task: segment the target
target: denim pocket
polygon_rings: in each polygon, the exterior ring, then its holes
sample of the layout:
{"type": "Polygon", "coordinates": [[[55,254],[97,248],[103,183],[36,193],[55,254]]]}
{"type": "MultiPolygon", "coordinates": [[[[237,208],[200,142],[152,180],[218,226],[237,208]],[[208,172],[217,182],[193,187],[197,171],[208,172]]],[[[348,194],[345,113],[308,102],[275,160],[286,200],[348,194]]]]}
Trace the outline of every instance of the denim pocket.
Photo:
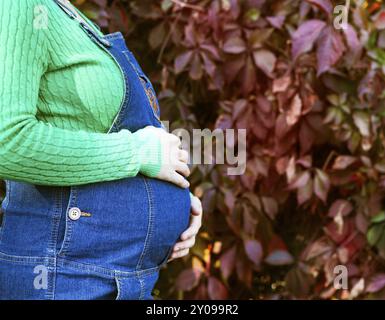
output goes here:
{"type": "Polygon", "coordinates": [[[169,249],[164,259],[160,262],[159,266],[154,268],[140,271],[137,272],[135,276],[127,277],[123,277],[117,276],[115,279],[117,287],[117,295],[116,300],[153,300],[152,292],[158,280],[159,276],[159,269],[166,265],[173,251],[173,246],[169,248],[169,249]]]}
{"type": "Polygon", "coordinates": [[[138,275],[131,277],[116,277],[117,291],[118,291],[117,295],[116,300],[153,300],[152,292],[158,280],[159,276],[159,271],[156,269],[144,272],[140,272],[138,275]]]}

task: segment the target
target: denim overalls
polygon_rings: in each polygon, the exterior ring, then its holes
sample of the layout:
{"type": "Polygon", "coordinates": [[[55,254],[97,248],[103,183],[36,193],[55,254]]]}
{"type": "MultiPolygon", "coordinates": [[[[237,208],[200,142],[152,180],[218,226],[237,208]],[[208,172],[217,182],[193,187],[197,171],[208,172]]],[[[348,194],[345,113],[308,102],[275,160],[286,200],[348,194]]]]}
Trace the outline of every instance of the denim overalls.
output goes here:
{"type": "MultiPolygon", "coordinates": [[[[160,267],[166,263],[174,245],[183,231],[189,226],[190,200],[188,189],[182,189],[172,184],[138,175],[132,178],[74,187],[48,187],[6,180],[6,197],[2,205],[3,217],[0,230],[0,299],[151,299],[151,292],[158,278],[160,267]]],[[[114,121],[109,132],[127,129],[133,132],[148,125],[161,127],[158,102],[152,85],[127,47],[121,33],[114,33],[101,37],[85,24],[79,24],[95,43],[112,55],[122,70],[125,80],[125,97],[119,112],[114,121]]],[[[74,14],[66,7],[61,7],[72,19],[74,14]]]]}

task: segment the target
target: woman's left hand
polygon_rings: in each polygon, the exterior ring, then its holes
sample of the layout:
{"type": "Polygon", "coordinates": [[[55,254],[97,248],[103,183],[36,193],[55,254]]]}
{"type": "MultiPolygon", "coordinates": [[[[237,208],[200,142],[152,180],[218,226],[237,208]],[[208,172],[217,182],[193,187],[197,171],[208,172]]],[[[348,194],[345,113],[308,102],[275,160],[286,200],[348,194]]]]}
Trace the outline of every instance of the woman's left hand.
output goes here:
{"type": "Polygon", "coordinates": [[[175,244],[173,251],[169,261],[179,258],[183,257],[189,254],[189,250],[194,246],[196,238],[202,224],[202,219],[203,213],[201,201],[198,197],[191,195],[191,210],[192,215],[189,228],[181,234],[181,241],[175,244]]]}

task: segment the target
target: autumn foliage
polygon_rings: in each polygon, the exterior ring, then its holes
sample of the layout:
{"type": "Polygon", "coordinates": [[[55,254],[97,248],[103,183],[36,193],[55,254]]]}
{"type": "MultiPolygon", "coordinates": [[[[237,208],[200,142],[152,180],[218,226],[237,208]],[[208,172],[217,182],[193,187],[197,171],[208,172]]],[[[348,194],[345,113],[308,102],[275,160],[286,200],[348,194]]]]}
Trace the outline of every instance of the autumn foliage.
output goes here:
{"type": "Polygon", "coordinates": [[[314,0],[227,0],[173,1],[79,0],[74,2],[109,32],[120,30],[125,34],[128,45],[156,85],[162,108],[162,118],[172,120],[172,128],[247,128],[247,170],[243,176],[227,176],[226,165],[195,165],[191,179],[194,192],[202,198],[205,213],[204,226],[190,257],[172,263],[163,271],[155,294],[161,298],[223,299],[360,298],[385,298],[385,212],[383,208],[385,177],[385,13],[377,1],[350,1],[348,26],[344,29],[335,28],[334,7],[346,1],[314,0]],[[349,289],[339,290],[334,287],[335,269],[337,265],[347,266],[349,289]]]}

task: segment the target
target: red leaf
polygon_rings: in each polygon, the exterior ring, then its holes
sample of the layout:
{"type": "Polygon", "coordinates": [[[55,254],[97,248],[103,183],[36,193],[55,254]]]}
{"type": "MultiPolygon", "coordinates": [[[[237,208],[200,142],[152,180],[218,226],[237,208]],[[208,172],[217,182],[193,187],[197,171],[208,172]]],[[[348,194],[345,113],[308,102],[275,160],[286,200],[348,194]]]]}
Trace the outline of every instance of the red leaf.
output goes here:
{"type": "Polygon", "coordinates": [[[208,280],[208,294],[211,300],[224,300],[228,298],[228,291],[226,287],[216,278],[211,276],[208,280]]]}
{"type": "Polygon", "coordinates": [[[385,274],[377,274],[371,279],[366,289],[366,292],[373,293],[377,292],[385,288],[385,274]]]}
{"type": "Polygon", "coordinates": [[[277,119],[275,125],[275,134],[277,139],[280,140],[284,138],[288,135],[286,134],[290,131],[291,127],[288,126],[285,115],[284,114],[280,114],[277,119]]]}
{"type": "Polygon", "coordinates": [[[329,70],[341,57],[346,48],[345,47],[343,40],[340,34],[332,27],[324,28],[317,42],[318,47],[317,49],[318,71],[317,73],[319,77],[323,73],[329,70]]]}
{"type": "Polygon", "coordinates": [[[312,49],[314,44],[317,40],[321,32],[325,28],[326,23],[320,20],[314,20],[310,20],[305,22],[301,24],[297,30],[293,33],[292,38],[293,43],[292,48],[292,53],[293,59],[297,59],[298,56],[304,53],[308,52],[312,49]]]}
{"type": "Polygon", "coordinates": [[[301,122],[299,134],[301,155],[305,154],[310,151],[310,150],[314,143],[316,138],[316,134],[312,128],[308,123],[306,120],[301,122]]]}
{"type": "Polygon", "coordinates": [[[244,114],[245,111],[248,105],[248,101],[244,99],[240,99],[236,101],[233,106],[233,119],[237,119],[241,116],[240,115],[244,114]]]}
{"type": "Polygon", "coordinates": [[[196,42],[196,35],[194,27],[195,26],[191,23],[185,27],[185,39],[187,43],[191,46],[195,46],[196,42]]]}
{"type": "Polygon", "coordinates": [[[325,232],[335,243],[340,244],[344,241],[345,241],[348,236],[352,233],[355,228],[354,222],[350,220],[347,220],[343,222],[342,229],[337,223],[333,222],[329,223],[324,229],[325,232]]]}
{"type": "Polygon", "coordinates": [[[220,268],[225,279],[226,279],[230,276],[234,269],[236,260],[236,246],[234,246],[228,250],[221,256],[220,261],[220,268]]]}
{"type": "Polygon", "coordinates": [[[183,71],[187,65],[191,62],[192,58],[193,51],[188,51],[178,56],[175,60],[174,69],[175,67],[175,73],[177,74],[183,71]]]}
{"type": "Polygon", "coordinates": [[[316,173],[314,181],[314,192],[317,196],[320,199],[324,202],[326,202],[327,197],[330,187],[330,181],[328,176],[322,171],[318,169],[316,169],[316,173]]]}
{"type": "Polygon", "coordinates": [[[313,160],[311,156],[309,155],[305,156],[301,157],[303,158],[299,158],[296,162],[296,163],[301,165],[306,168],[310,168],[312,165],[313,160]]]}
{"type": "Polygon", "coordinates": [[[344,243],[339,247],[338,252],[339,258],[341,263],[346,264],[356,253],[364,248],[367,243],[366,239],[363,235],[357,234],[357,235],[353,237],[354,238],[349,237],[347,242],[344,243]]]}
{"type": "Polygon", "coordinates": [[[267,17],[266,19],[273,27],[277,29],[281,29],[285,20],[285,16],[274,16],[270,17],[267,17]]]}
{"type": "Polygon", "coordinates": [[[356,158],[352,156],[338,156],[335,160],[333,165],[332,168],[332,169],[337,170],[343,170],[347,168],[358,160],[356,158]]]}
{"type": "Polygon", "coordinates": [[[223,48],[224,52],[231,54],[238,54],[244,52],[246,49],[246,45],[243,39],[237,37],[235,38],[231,38],[225,42],[223,48]]]}
{"type": "Polygon", "coordinates": [[[343,199],[339,199],[335,201],[330,208],[329,211],[328,215],[333,218],[337,216],[337,215],[346,216],[353,210],[353,206],[352,205],[349,201],[343,199]]]}
{"type": "Polygon", "coordinates": [[[299,205],[301,205],[306,202],[312,197],[313,191],[313,181],[310,177],[306,183],[307,184],[302,187],[298,189],[297,194],[297,200],[299,205]]]}
{"type": "Polygon", "coordinates": [[[349,24],[346,26],[348,27],[343,29],[344,34],[347,42],[348,47],[355,57],[358,57],[360,54],[362,49],[362,45],[358,37],[356,30],[349,24]]]}
{"type": "Polygon", "coordinates": [[[291,126],[295,125],[298,121],[300,117],[302,110],[302,101],[299,95],[300,94],[296,94],[292,100],[288,111],[286,117],[286,121],[289,126],[291,126]]]}
{"type": "Polygon", "coordinates": [[[385,12],[383,9],[376,17],[375,21],[374,22],[376,29],[381,30],[385,29],[385,12]]]}
{"type": "Polygon", "coordinates": [[[257,78],[255,67],[253,63],[252,58],[248,56],[242,72],[241,82],[242,84],[243,93],[246,94],[255,89],[257,78]]]}
{"type": "Polygon", "coordinates": [[[275,67],[276,62],[276,58],[274,54],[270,51],[268,50],[262,49],[260,50],[254,51],[253,56],[255,64],[268,76],[270,76],[273,71],[275,67]]]}
{"type": "Polygon", "coordinates": [[[310,175],[309,171],[304,171],[297,175],[289,186],[289,189],[293,190],[294,189],[298,189],[303,187],[307,184],[310,179],[310,175]]]}
{"type": "Polygon", "coordinates": [[[262,201],[264,209],[267,215],[273,220],[274,220],[278,212],[278,205],[277,201],[273,198],[266,197],[262,197],[262,201]]]}
{"type": "Polygon", "coordinates": [[[236,260],[236,270],[238,278],[249,288],[251,288],[253,277],[253,271],[251,267],[251,264],[245,259],[240,258],[236,260]]]}
{"type": "Polygon", "coordinates": [[[255,240],[245,240],[244,245],[246,253],[249,259],[258,267],[260,266],[261,260],[263,256],[263,249],[259,241],[255,240]]]}
{"type": "Polygon", "coordinates": [[[301,256],[301,258],[305,261],[309,261],[320,256],[326,255],[330,256],[333,252],[333,247],[325,237],[317,240],[309,244],[303,252],[301,256]]]}
{"type": "Polygon", "coordinates": [[[215,75],[216,68],[216,64],[212,61],[206,53],[201,52],[201,57],[203,61],[204,66],[206,73],[210,75],[212,77],[216,76],[215,75]]]}
{"type": "Polygon", "coordinates": [[[227,83],[231,83],[235,79],[241,70],[245,65],[245,60],[243,55],[239,55],[234,58],[227,61],[226,62],[225,70],[224,71],[227,83]]]}
{"type": "Polygon", "coordinates": [[[268,245],[268,252],[270,253],[274,251],[280,250],[287,251],[287,247],[284,241],[277,235],[273,235],[268,245]]]}
{"type": "Polygon", "coordinates": [[[260,94],[257,98],[257,104],[260,110],[264,113],[270,113],[272,109],[272,104],[265,96],[261,95],[260,94]]]}
{"type": "Polygon", "coordinates": [[[202,78],[203,72],[202,64],[200,58],[198,54],[194,54],[191,65],[189,74],[190,76],[193,80],[198,80],[202,78]]]}
{"type": "Polygon", "coordinates": [[[175,284],[178,290],[186,291],[190,291],[191,290],[198,285],[201,275],[201,270],[191,268],[183,271],[179,274],[176,280],[175,284]]]}
{"type": "Polygon", "coordinates": [[[226,114],[221,114],[216,121],[214,128],[224,130],[232,128],[233,124],[232,118],[230,115],[226,114]]]}
{"type": "Polygon", "coordinates": [[[220,60],[220,55],[216,46],[211,44],[202,44],[201,47],[202,50],[204,50],[212,55],[213,58],[217,60],[220,60]]]}
{"type": "Polygon", "coordinates": [[[333,10],[333,6],[330,0],[306,0],[307,2],[316,6],[322,10],[328,15],[330,16],[332,14],[333,10]]]}
{"type": "Polygon", "coordinates": [[[208,299],[207,287],[205,283],[201,283],[195,291],[194,298],[192,299],[197,300],[208,300],[209,298],[208,299]]]}
{"type": "Polygon", "coordinates": [[[369,137],[370,135],[371,130],[370,129],[370,117],[368,114],[368,113],[361,111],[355,111],[353,115],[353,119],[356,126],[359,130],[361,135],[365,137],[369,137]]]}
{"type": "Polygon", "coordinates": [[[273,93],[285,92],[289,86],[291,82],[291,77],[289,76],[284,76],[280,78],[278,78],[273,80],[273,93]]]}

